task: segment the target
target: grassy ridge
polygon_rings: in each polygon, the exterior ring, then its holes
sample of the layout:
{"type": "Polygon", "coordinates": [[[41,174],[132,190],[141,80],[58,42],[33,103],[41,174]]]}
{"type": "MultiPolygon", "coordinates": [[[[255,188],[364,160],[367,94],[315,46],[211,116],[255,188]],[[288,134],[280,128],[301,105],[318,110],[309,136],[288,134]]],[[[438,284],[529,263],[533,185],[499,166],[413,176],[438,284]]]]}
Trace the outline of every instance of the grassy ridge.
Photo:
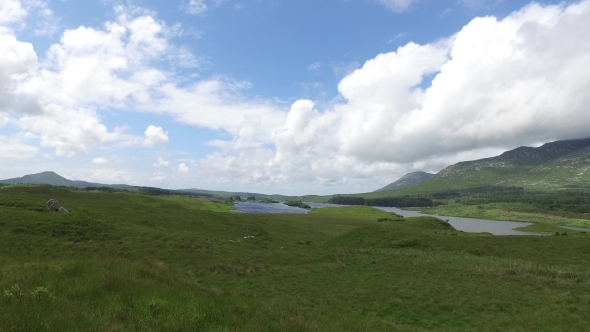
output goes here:
{"type": "Polygon", "coordinates": [[[376,220],[390,214],[364,206],[358,207],[315,209],[308,215],[251,215],[211,211],[219,208],[199,201],[144,196],[139,194],[75,193],[48,187],[0,188],[0,331],[65,330],[96,331],[170,331],[426,331],[496,331],[527,330],[550,331],[585,331],[590,321],[590,242],[586,236],[500,237],[458,232],[433,218],[411,218],[383,223],[376,220]],[[56,198],[72,213],[56,214],[40,209],[48,198],[56,198]]]}

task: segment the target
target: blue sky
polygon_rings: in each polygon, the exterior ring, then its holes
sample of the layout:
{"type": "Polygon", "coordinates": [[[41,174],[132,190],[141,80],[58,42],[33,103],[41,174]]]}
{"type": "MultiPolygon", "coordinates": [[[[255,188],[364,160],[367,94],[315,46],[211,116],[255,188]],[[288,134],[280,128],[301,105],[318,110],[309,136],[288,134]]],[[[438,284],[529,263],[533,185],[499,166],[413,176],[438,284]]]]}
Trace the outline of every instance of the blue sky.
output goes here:
{"type": "Polygon", "coordinates": [[[0,110],[0,158],[4,178],[51,169],[71,179],[177,188],[195,188],[292,194],[327,194],[375,190],[411,171],[421,170],[435,172],[455,162],[490,156],[521,145],[536,145],[550,140],[588,137],[587,103],[589,38],[582,33],[590,20],[590,1],[547,1],[457,0],[449,1],[405,0],[240,1],[228,0],[140,1],[75,0],[59,1],[7,0],[0,4],[0,54],[0,110]]]}

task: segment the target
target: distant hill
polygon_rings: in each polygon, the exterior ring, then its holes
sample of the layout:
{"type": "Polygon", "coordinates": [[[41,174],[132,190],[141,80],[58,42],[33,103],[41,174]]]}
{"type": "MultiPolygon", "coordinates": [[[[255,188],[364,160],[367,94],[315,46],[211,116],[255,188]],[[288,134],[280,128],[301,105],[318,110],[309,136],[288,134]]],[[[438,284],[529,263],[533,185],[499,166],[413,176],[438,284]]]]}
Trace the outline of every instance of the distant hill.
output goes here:
{"type": "Polygon", "coordinates": [[[189,192],[197,194],[201,194],[219,196],[227,197],[232,196],[239,196],[245,199],[248,197],[260,197],[281,196],[279,195],[269,195],[256,193],[246,192],[232,192],[222,191],[206,190],[193,188],[191,189],[184,189],[181,191],[185,192],[189,192]]]}
{"type": "Polygon", "coordinates": [[[415,185],[391,190],[382,190],[371,193],[359,194],[355,195],[366,197],[397,196],[402,195],[439,192],[449,190],[455,190],[487,185],[508,186],[518,186],[533,190],[554,190],[563,188],[580,187],[590,188],[590,138],[584,139],[566,140],[551,142],[536,148],[523,146],[503,153],[495,157],[457,163],[442,170],[430,179],[415,185]]]}
{"type": "Polygon", "coordinates": [[[103,187],[120,188],[134,190],[152,195],[171,195],[175,194],[180,195],[217,196],[227,197],[232,196],[240,196],[246,199],[247,197],[266,198],[278,200],[285,200],[293,197],[280,195],[269,195],[246,192],[236,192],[214,191],[198,189],[172,190],[150,187],[132,186],[124,184],[105,184],[82,181],[75,181],[67,179],[51,171],[47,171],[41,173],[26,175],[22,177],[3,180],[0,180],[0,184],[24,184],[47,185],[73,187],[81,188],[92,187],[103,187]]]}
{"type": "Polygon", "coordinates": [[[83,181],[75,181],[69,180],[61,176],[54,172],[50,171],[46,171],[41,173],[26,175],[22,177],[3,180],[0,180],[0,183],[9,184],[33,184],[42,185],[44,184],[56,186],[62,186],[83,188],[86,187],[104,187],[102,186],[111,187],[123,188],[131,186],[120,184],[110,184],[108,185],[104,184],[94,183],[83,181]]]}
{"type": "Polygon", "coordinates": [[[430,179],[435,175],[430,173],[420,171],[416,172],[409,173],[405,175],[396,181],[382,188],[375,191],[376,192],[389,190],[393,190],[402,188],[412,186],[430,179]]]}

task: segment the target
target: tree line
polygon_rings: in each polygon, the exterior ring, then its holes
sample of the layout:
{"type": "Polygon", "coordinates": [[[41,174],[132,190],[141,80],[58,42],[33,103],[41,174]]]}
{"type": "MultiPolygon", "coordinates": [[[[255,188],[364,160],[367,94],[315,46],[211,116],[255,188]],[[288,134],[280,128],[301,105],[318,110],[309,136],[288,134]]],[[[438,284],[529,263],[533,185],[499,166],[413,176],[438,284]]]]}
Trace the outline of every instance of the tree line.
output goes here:
{"type": "Polygon", "coordinates": [[[433,200],[425,197],[414,197],[410,196],[402,197],[395,197],[369,198],[346,196],[332,196],[328,202],[333,204],[350,205],[382,206],[387,207],[396,207],[400,208],[407,207],[426,207],[433,206],[434,204],[433,200]]]}

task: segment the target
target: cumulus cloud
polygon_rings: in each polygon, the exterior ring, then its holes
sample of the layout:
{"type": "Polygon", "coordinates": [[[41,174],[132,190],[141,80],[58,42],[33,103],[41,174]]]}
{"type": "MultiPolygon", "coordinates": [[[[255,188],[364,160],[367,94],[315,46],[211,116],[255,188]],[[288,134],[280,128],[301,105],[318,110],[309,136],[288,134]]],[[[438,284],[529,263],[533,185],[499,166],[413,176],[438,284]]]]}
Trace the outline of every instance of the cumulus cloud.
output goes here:
{"type": "MultiPolygon", "coordinates": [[[[36,56],[29,44],[17,44],[26,51],[30,47],[30,62],[26,67],[21,60],[21,80],[15,85],[14,93],[20,96],[29,96],[46,108],[52,108],[51,112],[57,113],[56,109],[70,110],[83,110],[117,109],[167,114],[183,123],[225,131],[231,134],[233,139],[226,143],[238,146],[262,145],[269,142],[273,129],[282,123],[286,114],[267,100],[250,100],[241,94],[251,86],[248,82],[236,81],[226,77],[219,77],[188,83],[178,81],[174,74],[157,68],[154,62],[162,58],[182,58],[186,65],[195,65],[193,60],[197,59],[188,49],[171,45],[168,40],[171,29],[164,23],[153,18],[150,13],[117,7],[117,21],[105,23],[103,30],[83,27],[65,31],[59,43],[51,46],[41,68],[37,68],[36,56]]],[[[153,146],[167,143],[167,134],[160,128],[153,126],[147,129],[144,145],[153,146]]],[[[87,148],[81,144],[65,153],[60,150],[60,154],[86,152],[87,148]]],[[[64,141],[59,137],[52,137],[52,141],[64,141]]],[[[18,68],[11,63],[5,68],[18,68]]]]}
{"type": "Polygon", "coordinates": [[[168,136],[168,132],[165,132],[161,127],[157,127],[152,125],[149,125],[144,134],[146,138],[144,144],[151,147],[158,145],[163,145],[167,144],[169,140],[168,136]]]}
{"type": "Polygon", "coordinates": [[[178,168],[178,172],[183,173],[188,173],[190,170],[188,166],[184,163],[180,163],[182,164],[179,164],[178,168]]]}
{"type": "MultiPolygon", "coordinates": [[[[115,146],[118,145],[122,146],[139,145],[142,139],[125,133],[126,127],[118,127],[111,131],[106,126],[101,123],[99,118],[95,111],[84,109],[65,109],[53,104],[49,104],[45,109],[43,114],[37,115],[25,115],[16,120],[16,123],[20,129],[26,133],[30,133],[39,138],[42,146],[55,148],[56,155],[71,156],[81,153],[88,153],[90,147],[95,147],[107,145],[115,146]]],[[[145,137],[146,142],[151,138],[145,137]]]]}
{"type": "Polygon", "coordinates": [[[0,25],[5,25],[5,24],[18,22],[24,18],[27,14],[27,11],[23,7],[20,0],[3,0],[0,4],[0,25]]]}
{"type": "MultiPolygon", "coordinates": [[[[501,19],[490,17],[475,18],[455,34],[436,42],[425,44],[409,43],[392,52],[378,55],[340,81],[338,89],[344,101],[318,111],[310,100],[300,100],[294,103],[281,124],[273,129],[270,141],[277,150],[241,145],[245,148],[219,152],[195,162],[202,173],[217,171],[225,175],[218,180],[257,183],[299,182],[331,185],[375,182],[385,174],[401,176],[406,172],[419,169],[436,171],[457,161],[493,156],[505,149],[558,139],[587,137],[590,124],[587,107],[590,99],[590,40],[584,32],[590,30],[590,0],[568,5],[545,6],[533,3],[501,19]]],[[[216,141],[218,147],[227,147],[216,141]]]]}
{"type": "Polygon", "coordinates": [[[171,164],[169,163],[171,162],[167,161],[161,157],[158,157],[158,161],[153,164],[154,167],[167,167],[171,164]]]}
{"type": "MultiPolygon", "coordinates": [[[[586,136],[590,122],[586,107],[590,102],[590,43],[585,31],[590,31],[590,0],[552,6],[532,4],[501,19],[490,16],[475,18],[454,35],[427,44],[409,43],[392,52],[379,55],[361,65],[348,68],[338,86],[339,97],[320,109],[310,100],[298,100],[287,111],[268,100],[245,97],[251,84],[221,76],[186,82],[154,63],[163,59],[173,59],[175,54],[192,62],[190,51],[170,44],[171,28],[151,14],[118,7],[116,19],[100,28],[82,27],[65,31],[58,43],[51,46],[44,60],[39,62],[31,45],[19,41],[7,30],[0,30],[0,125],[9,123],[32,137],[37,137],[41,145],[54,148],[58,156],[86,153],[93,147],[154,146],[165,145],[169,139],[163,128],[152,125],[140,136],[129,135],[125,127],[109,128],[101,122],[100,113],[104,109],[167,115],[182,123],[220,131],[229,138],[208,143],[219,150],[203,158],[194,160],[189,165],[215,183],[232,182],[265,184],[302,183],[353,188],[362,184],[380,182],[385,174],[391,176],[418,169],[435,171],[462,158],[478,158],[492,155],[503,149],[537,142],[586,136]]],[[[408,9],[413,1],[383,1],[392,10],[408,9]]],[[[171,169],[178,176],[189,168],[187,161],[171,169]]],[[[159,158],[156,167],[171,166],[159,158]]]]}
{"type": "Polygon", "coordinates": [[[108,160],[106,158],[102,157],[96,157],[98,158],[93,158],[92,161],[93,164],[104,164],[108,163],[108,160]]]}
{"type": "Polygon", "coordinates": [[[455,35],[437,43],[421,45],[410,43],[393,52],[379,55],[343,79],[339,85],[339,91],[346,101],[320,113],[313,111],[309,102],[299,101],[291,109],[284,127],[275,132],[280,154],[297,153],[303,149],[312,149],[319,138],[338,137],[331,148],[346,156],[369,162],[413,163],[439,156],[451,156],[462,152],[485,148],[511,147],[536,142],[587,136],[590,122],[587,112],[590,95],[584,92],[590,90],[590,40],[583,31],[590,31],[590,0],[567,6],[542,6],[534,3],[500,20],[493,17],[475,18],[455,35]],[[431,75],[435,76],[430,85],[427,79],[431,75]]]}
{"type": "Polygon", "coordinates": [[[0,112],[16,111],[25,113],[38,112],[40,107],[30,97],[25,94],[18,94],[19,84],[23,82],[38,66],[36,54],[31,44],[18,41],[11,33],[0,30],[0,112]]]}

